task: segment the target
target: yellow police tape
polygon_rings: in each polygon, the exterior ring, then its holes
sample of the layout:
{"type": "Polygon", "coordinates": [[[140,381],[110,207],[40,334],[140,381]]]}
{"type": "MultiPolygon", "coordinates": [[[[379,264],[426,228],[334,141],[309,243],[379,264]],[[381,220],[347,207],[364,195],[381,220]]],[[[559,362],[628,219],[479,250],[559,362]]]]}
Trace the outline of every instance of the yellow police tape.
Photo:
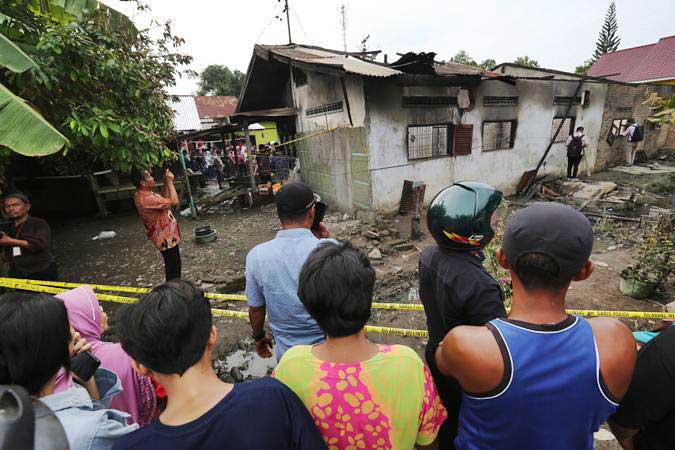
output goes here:
{"type": "MultiPolygon", "coordinates": [[[[64,285],[75,283],[62,283],[62,287],[50,286],[44,286],[32,283],[25,283],[24,280],[4,278],[0,278],[0,287],[53,294],[58,294],[66,291],[69,286],[64,285]]],[[[413,330],[389,327],[371,326],[366,326],[365,330],[369,332],[389,334],[393,334],[403,336],[428,337],[427,331],[423,330],[413,330]]],[[[96,296],[98,300],[122,303],[133,303],[139,300],[133,297],[126,297],[114,295],[97,293],[96,296]]],[[[226,310],[213,308],[211,309],[213,316],[226,317],[248,319],[248,312],[226,310]]]]}
{"type": "MultiPolygon", "coordinates": [[[[56,294],[63,292],[68,288],[78,287],[86,284],[6,278],[0,278],[0,287],[56,294]]],[[[643,319],[675,319],[675,313],[659,312],[616,311],[600,310],[584,310],[568,309],[567,313],[589,317],[609,317],[643,319]]],[[[366,326],[364,330],[371,332],[404,336],[423,337],[428,337],[428,331],[420,330],[375,326],[366,326]]],[[[416,303],[381,303],[373,302],[374,309],[423,311],[423,305],[416,303]]],[[[136,293],[140,294],[150,292],[149,288],[139,288],[124,286],[98,285],[88,285],[97,290],[136,293]]],[[[99,300],[121,303],[134,303],[138,298],[120,296],[102,293],[96,293],[99,300]]],[[[235,311],[212,308],[213,314],[220,317],[248,318],[248,312],[235,311]]],[[[230,300],[245,300],[246,296],[211,293],[205,293],[206,298],[230,300]]]]}

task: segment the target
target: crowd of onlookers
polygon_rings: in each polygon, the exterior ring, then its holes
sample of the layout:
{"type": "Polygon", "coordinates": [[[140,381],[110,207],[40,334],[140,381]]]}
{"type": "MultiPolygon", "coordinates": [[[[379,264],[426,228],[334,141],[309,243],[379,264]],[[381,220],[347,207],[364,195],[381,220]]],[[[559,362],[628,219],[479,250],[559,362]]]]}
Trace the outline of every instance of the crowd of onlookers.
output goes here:
{"type": "Polygon", "coordinates": [[[183,150],[186,167],[190,173],[201,173],[200,184],[203,188],[208,180],[216,180],[220,188],[222,189],[225,178],[231,178],[249,176],[251,172],[260,178],[260,182],[275,181],[283,181],[288,179],[290,171],[294,168],[296,161],[294,157],[287,155],[288,151],[283,147],[276,148],[274,143],[248,146],[243,142],[236,145],[230,145],[224,148],[214,146],[198,148],[191,152],[183,150]]]}
{"type": "Polygon", "coordinates": [[[220,381],[211,364],[217,337],[209,301],[195,284],[181,279],[169,280],[115,313],[115,343],[102,340],[109,322],[92,289],[85,286],[55,296],[11,291],[0,297],[0,384],[18,384],[53,410],[63,427],[71,449],[399,449],[428,448],[541,450],[593,449],[593,433],[607,420],[624,449],[675,449],[675,328],[669,328],[638,352],[629,328],[614,318],[585,319],[565,312],[565,297],[572,281],[581,282],[593,274],[591,223],[575,209],[559,204],[536,204],[518,211],[507,223],[497,260],[512,276],[513,300],[507,317],[500,288],[482,266],[482,250],[493,237],[493,224],[502,193],[482,183],[464,182],[445,188],[429,205],[427,225],[436,242],[419,256],[420,292],[430,334],[424,360],[406,346],[371,343],[363,329],[370,318],[377,274],[366,255],[348,242],[333,240],[325,225],[315,223],[317,196],[301,183],[286,183],[275,196],[281,228],[274,239],[253,248],[246,259],[246,290],[253,341],[260,357],[277,357],[273,376],[233,385],[220,381]],[[90,377],[81,374],[81,355],[98,362],[90,377]]]}

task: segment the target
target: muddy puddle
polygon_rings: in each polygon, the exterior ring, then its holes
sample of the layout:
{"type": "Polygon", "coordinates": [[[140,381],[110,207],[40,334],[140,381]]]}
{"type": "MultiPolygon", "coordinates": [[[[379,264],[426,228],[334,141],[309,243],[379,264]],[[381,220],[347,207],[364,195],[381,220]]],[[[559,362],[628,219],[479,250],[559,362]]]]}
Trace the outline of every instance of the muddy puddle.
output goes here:
{"type": "Polygon", "coordinates": [[[214,361],[214,366],[219,377],[227,381],[234,382],[239,382],[251,379],[259,378],[269,375],[277,363],[275,356],[268,358],[261,358],[253,351],[237,349],[222,359],[214,361]]]}

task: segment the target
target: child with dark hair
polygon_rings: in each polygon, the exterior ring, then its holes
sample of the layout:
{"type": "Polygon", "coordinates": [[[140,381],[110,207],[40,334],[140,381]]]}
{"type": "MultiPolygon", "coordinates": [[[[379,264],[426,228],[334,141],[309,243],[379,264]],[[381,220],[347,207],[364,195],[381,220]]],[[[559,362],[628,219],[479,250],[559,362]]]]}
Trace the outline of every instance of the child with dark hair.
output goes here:
{"type": "Polygon", "coordinates": [[[288,385],[302,399],[312,415],[329,447],[337,449],[368,448],[410,449],[434,444],[438,430],[447,417],[429,371],[414,350],[400,345],[378,345],[367,340],[364,327],[370,316],[375,276],[375,272],[366,256],[347,242],[331,243],[321,244],[310,254],[300,274],[298,295],[308,312],[326,334],[326,343],[311,345],[298,345],[287,351],[276,368],[274,376],[288,385]]]}
{"type": "Polygon", "coordinates": [[[63,303],[50,295],[10,292],[0,297],[0,384],[15,384],[23,387],[32,395],[36,396],[54,412],[64,428],[71,450],[105,450],[111,448],[116,439],[136,429],[137,425],[126,425],[128,414],[118,411],[105,409],[114,395],[121,391],[119,379],[113,372],[99,368],[89,381],[74,385],[66,391],[54,393],[57,373],[61,367],[69,368],[71,356],[88,350],[92,347],[76,333],[71,333],[66,309],[63,303]]]}
{"type": "Polygon", "coordinates": [[[325,445],[310,416],[296,395],[281,383],[269,378],[233,385],[222,382],[212,368],[211,359],[217,336],[216,330],[212,323],[210,304],[194,284],[181,280],[175,280],[156,287],[136,304],[124,306],[119,313],[117,332],[124,349],[132,358],[134,367],[141,374],[154,377],[166,390],[169,399],[166,409],[153,423],[119,441],[114,449],[170,450],[175,449],[225,450],[230,449],[303,450],[326,449],[325,445]]]}

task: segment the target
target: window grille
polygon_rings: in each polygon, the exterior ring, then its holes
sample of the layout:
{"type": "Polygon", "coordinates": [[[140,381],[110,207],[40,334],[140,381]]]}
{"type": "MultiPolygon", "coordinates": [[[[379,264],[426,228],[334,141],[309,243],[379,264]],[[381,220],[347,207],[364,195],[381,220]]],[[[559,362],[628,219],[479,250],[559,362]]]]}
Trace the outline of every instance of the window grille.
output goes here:
{"type": "Polygon", "coordinates": [[[419,107],[426,107],[426,108],[454,106],[458,104],[457,97],[447,96],[402,96],[402,107],[406,108],[419,107]]]}
{"type": "Polygon", "coordinates": [[[559,126],[562,120],[564,121],[563,125],[554,142],[555,143],[561,143],[566,142],[568,136],[574,133],[575,117],[569,117],[565,118],[559,117],[553,119],[552,123],[551,132],[551,139],[553,139],[555,133],[559,126]]]}
{"type": "Polygon", "coordinates": [[[482,150],[487,151],[513,148],[515,138],[515,134],[517,126],[517,122],[515,121],[505,121],[483,122],[482,127],[482,150]]]}
{"type": "Polygon", "coordinates": [[[628,125],[628,118],[622,118],[618,119],[614,119],[612,122],[609,133],[607,137],[607,141],[610,146],[614,145],[615,139],[618,137],[623,136],[623,134],[628,125]]]}
{"type": "Polygon", "coordinates": [[[483,96],[483,105],[486,106],[496,107],[499,106],[518,106],[518,96],[483,96]]]}
{"type": "Polygon", "coordinates": [[[343,101],[339,101],[315,107],[309,108],[306,111],[306,116],[308,117],[327,114],[335,113],[343,111],[343,101]]]}
{"type": "Polygon", "coordinates": [[[409,126],[407,134],[408,158],[410,160],[427,158],[439,156],[448,155],[448,125],[424,125],[422,126],[409,126]]]}
{"type": "MultiPolygon", "coordinates": [[[[555,105],[566,105],[570,103],[571,100],[572,102],[573,97],[569,96],[554,96],[553,103],[555,105]]],[[[580,105],[582,101],[582,97],[580,96],[576,96],[578,97],[574,97],[573,105],[574,104],[580,105]]]]}

